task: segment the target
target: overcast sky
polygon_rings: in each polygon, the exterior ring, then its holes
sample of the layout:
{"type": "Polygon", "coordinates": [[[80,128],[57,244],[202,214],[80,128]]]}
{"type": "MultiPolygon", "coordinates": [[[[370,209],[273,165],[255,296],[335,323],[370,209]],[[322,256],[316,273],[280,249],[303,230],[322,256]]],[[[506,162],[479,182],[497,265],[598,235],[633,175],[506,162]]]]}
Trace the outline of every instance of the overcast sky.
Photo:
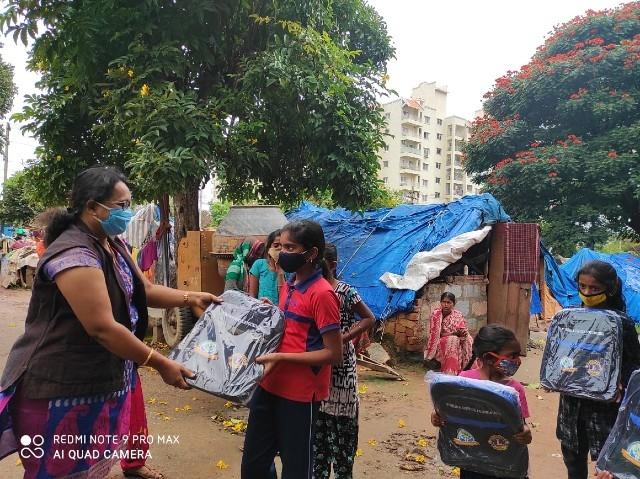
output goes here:
{"type": "MultiPolygon", "coordinates": [[[[389,86],[401,96],[409,96],[411,88],[423,81],[435,81],[449,89],[448,113],[472,119],[473,113],[481,107],[482,95],[491,88],[495,79],[509,70],[514,70],[527,63],[554,25],[565,22],[589,9],[603,9],[617,6],[620,2],[608,0],[539,0],[526,2],[521,0],[459,0],[454,2],[445,0],[368,0],[386,20],[396,51],[396,59],[389,64],[389,86]]],[[[14,111],[20,111],[24,105],[23,96],[35,92],[36,75],[25,70],[27,53],[22,44],[16,45],[10,37],[4,40],[2,51],[3,60],[15,65],[15,79],[19,92],[14,102],[14,111]]],[[[37,143],[33,138],[22,136],[18,125],[12,124],[9,157],[9,174],[22,168],[28,158],[33,157],[33,151],[37,143]]]]}

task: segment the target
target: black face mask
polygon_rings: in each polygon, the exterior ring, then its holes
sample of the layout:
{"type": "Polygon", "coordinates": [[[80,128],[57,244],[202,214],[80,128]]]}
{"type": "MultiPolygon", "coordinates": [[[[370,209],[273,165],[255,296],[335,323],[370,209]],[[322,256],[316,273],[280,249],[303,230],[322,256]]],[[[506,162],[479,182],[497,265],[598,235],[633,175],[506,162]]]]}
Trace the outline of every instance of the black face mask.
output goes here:
{"type": "Polygon", "coordinates": [[[283,251],[281,251],[278,258],[278,263],[284,272],[290,273],[294,273],[304,265],[307,261],[306,257],[307,251],[300,253],[290,253],[283,251]]]}

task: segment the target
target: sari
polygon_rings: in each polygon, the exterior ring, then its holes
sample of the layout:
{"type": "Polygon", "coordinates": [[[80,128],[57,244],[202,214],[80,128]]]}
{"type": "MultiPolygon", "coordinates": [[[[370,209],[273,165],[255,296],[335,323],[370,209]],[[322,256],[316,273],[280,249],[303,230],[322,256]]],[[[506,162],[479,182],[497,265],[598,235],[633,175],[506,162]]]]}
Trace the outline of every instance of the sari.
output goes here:
{"type": "Polygon", "coordinates": [[[425,360],[430,360],[434,359],[441,363],[441,372],[452,375],[456,375],[464,368],[471,358],[473,341],[468,331],[464,317],[460,311],[454,309],[451,313],[443,318],[442,311],[439,307],[433,313],[430,322],[428,341],[424,353],[425,360]],[[458,330],[464,330],[467,334],[461,337],[454,334],[458,330]]]}

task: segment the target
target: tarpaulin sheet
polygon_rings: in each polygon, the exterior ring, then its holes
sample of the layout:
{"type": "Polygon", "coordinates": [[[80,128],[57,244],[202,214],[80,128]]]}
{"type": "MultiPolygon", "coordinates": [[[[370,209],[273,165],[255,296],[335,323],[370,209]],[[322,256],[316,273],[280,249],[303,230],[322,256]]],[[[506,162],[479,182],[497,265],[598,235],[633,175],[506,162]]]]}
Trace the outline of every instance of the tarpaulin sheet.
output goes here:
{"type": "Polygon", "coordinates": [[[586,248],[579,251],[564,264],[558,265],[549,251],[543,247],[542,251],[544,255],[545,267],[545,278],[548,286],[555,298],[562,307],[580,306],[581,302],[578,295],[578,289],[575,277],[580,268],[589,261],[598,260],[610,263],[615,269],[622,283],[623,294],[627,309],[627,313],[636,323],[640,323],[640,257],[635,256],[627,253],[613,254],[600,253],[586,248]]]}
{"type": "Polygon", "coordinates": [[[622,318],[617,312],[609,310],[578,308],[568,308],[557,313],[552,320],[548,333],[541,366],[540,383],[545,388],[572,396],[610,402],[615,398],[621,372],[622,344],[622,318]]]}
{"type": "Polygon", "coordinates": [[[193,387],[232,401],[247,403],[263,375],[263,366],[256,363],[255,358],[275,351],[279,344],[284,331],[284,318],[282,312],[276,307],[258,300],[238,291],[227,291],[221,295],[223,303],[210,305],[187,336],[169,353],[169,358],[182,364],[196,374],[195,378],[185,380],[193,387]]]}
{"type": "Polygon", "coordinates": [[[480,229],[484,226],[511,220],[500,204],[490,193],[477,196],[467,196],[457,201],[446,204],[414,205],[400,205],[394,208],[386,208],[366,211],[362,213],[348,211],[342,208],[330,210],[303,202],[300,207],[287,213],[288,220],[310,219],[318,222],[323,228],[327,241],[335,244],[339,252],[338,273],[343,280],[354,286],[378,319],[385,319],[400,311],[406,311],[412,308],[416,291],[389,289],[378,279],[387,272],[403,275],[408,263],[418,252],[431,250],[436,246],[464,233],[480,229]]]}
{"type": "Polygon", "coordinates": [[[597,469],[608,471],[617,479],[637,479],[640,475],[640,371],[635,371],[631,377],[614,426],[600,453],[597,463],[597,469]]]}
{"type": "Polygon", "coordinates": [[[526,477],[528,469],[528,447],[518,443],[513,439],[513,435],[523,430],[523,420],[517,392],[511,387],[494,382],[439,374],[429,373],[427,378],[434,407],[445,422],[438,435],[438,448],[442,461],[446,464],[493,477],[517,478],[526,477]]]}

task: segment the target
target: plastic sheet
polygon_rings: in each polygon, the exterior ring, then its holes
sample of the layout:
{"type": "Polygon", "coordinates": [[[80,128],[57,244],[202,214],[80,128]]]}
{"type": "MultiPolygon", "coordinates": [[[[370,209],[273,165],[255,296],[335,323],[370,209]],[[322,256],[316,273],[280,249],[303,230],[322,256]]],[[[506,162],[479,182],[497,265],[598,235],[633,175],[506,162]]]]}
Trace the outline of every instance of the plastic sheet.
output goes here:
{"type": "Polygon", "coordinates": [[[267,304],[238,291],[226,291],[221,297],[224,303],[211,305],[197,322],[189,334],[169,353],[169,358],[175,360],[196,373],[196,378],[186,380],[193,387],[235,402],[247,403],[263,375],[263,366],[256,363],[255,358],[275,351],[281,341],[284,330],[284,316],[277,307],[267,304]]]}
{"type": "Polygon", "coordinates": [[[553,317],[548,333],[541,366],[540,382],[543,387],[572,396],[603,401],[612,401],[615,397],[621,370],[622,346],[622,318],[618,312],[607,310],[577,308],[563,309],[553,317]]]}
{"type": "Polygon", "coordinates": [[[529,459],[527,446],[519,444],[512,437],[523,429],[523,420],[517,391],[510,387],[493,382],[433,373],[428,373],[426,379],[429,384],[431,396],[436,409],[445,422],[438,435],[438,448],[442,461],[448,465],[495,477],[510,478],[522,478],[527,476],[529,459]]]}
{"type": "Polygon", "coordinates": [[[640,371],[635,371],[632,375],[628,385],[625,397],[621,405],[616,422],[600,453],[597,463],[597,469],[611,472],[616,479],[637,479],[640,475],[640,371]]]}
{"type": "Polygon", "coordinates": [[[371,210],[360,213],[341,208],[330,210],[304,202],[296,209],[286,213],[289,221],[307,219],[317,221],[322,227],[327,241],[335,244],[339,252],[338,275],[357,289],[364,302],[369,306],[377,319],[384,320],[398,312],[412,310],[416,292],[410,289],[389,289],[379,278],[385,273],[404,275],[409,262],[418,252],[431,251],[437,246],[465,233],[478,230],[485,226],[511,220],[500,204],[490,193],[477,196],[466,196],[456,201],[445,204],[411,205],[405,204],[396,207],[371,210]]]}

